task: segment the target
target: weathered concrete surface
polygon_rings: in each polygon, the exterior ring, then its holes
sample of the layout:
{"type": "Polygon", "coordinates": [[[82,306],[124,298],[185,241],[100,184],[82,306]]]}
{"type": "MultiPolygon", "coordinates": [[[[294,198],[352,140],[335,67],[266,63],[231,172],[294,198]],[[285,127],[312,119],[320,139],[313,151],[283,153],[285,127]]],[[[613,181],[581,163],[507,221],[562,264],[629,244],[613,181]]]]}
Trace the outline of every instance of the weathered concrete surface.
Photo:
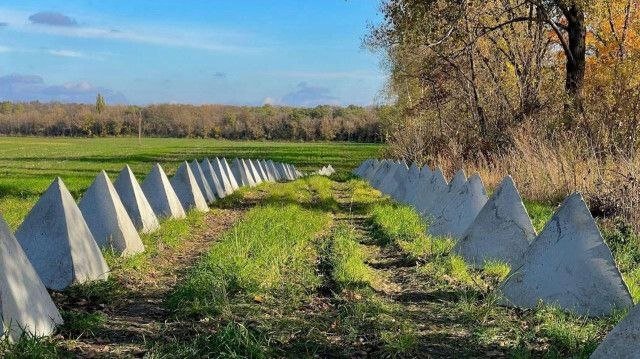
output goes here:
{"type": "Polygon", "coordinates": [[[359,165],[352,173],[357,176],[362,177],[364,177],[366,170],[372,166],[374,162],[374,159],[370,158],[368,158],[359,165]]]}
{"type": "Polygon", "coordinates": [[[186,217],[185,211],[161,165],[156,163],[143,182],[141,187],[148,201],[157,217],[162,218],[182,218],[186,217]]]}
{"type": "Polygon", "coordinates": [[[127,164],[122,170],[114,183],[114,186],[124,206],[136,229],[144,233],[148,233],[154,231],[160,227],[159,221],[146,197],[135,176],[127,164]]]}
{"type": "Polygon", "coordinates": [[[205,177],[211,189],[214,193],[215,197],[219,198],[223,198],[227,195],[223,185],[223,181],[219,178],[210,161],[207,157],[200,164],[205,177]]]}
{"type": "Polygon", "coordinates": [[[487,261],[497,261],[508,264],[513,268],[517,268],[522,262],[524,254],[535,237],[536,233],[528,214],[511,176],[507,176],[496,189],[492,196],[482,209],[461,240],[457,242],[454,251],[463,257],[467,263],[480,269],[487,261]]]}
{"type": "Polygon", "coordinates": [[[415,200],[414,206],[418,212],[420,212],[425,217],[431,216],[434,208],[441,206],[441,202],[438,202],[439,197],[448,191],[448,184],[440,168],[436,168],[432,173],[430,177],[427,177],[427,174],[423,167],[419,181],[417,194],[415,200]]]}
{"type": "Polygon", "coordinates": [[[62,290],[73,284],[78,284],[94,280],[107,279],[109,269],[97,244],[75,201],[60,178],[56,178],[28,214],[23,222],[16,232],[16,237],[24,252],[38,274],[45,287],[55,290],[62,290]]]}
{"type": "Polygon", "coordinates": [[[291,170],[291,168],[289,164],[285,163],[283,163],[283,166],[285,174],[287,179],[291,181],[295,180],[295,177],[291,170]]]}
{"type": "Polygon", "coordinates": [[[438,236],[448,236],[457,239],[461,238],[469,227],[473,222],[482,208],[488,200],[487,195],[479,175],[472,175],[462,188],[455,193],[447,195],[448,199],[442,209],[429,218],[429,225],[428,230],[431,235],[438,236]]]}
{"type": "Polygon", "coordinates": [[[629,308],[633,304],[630,294],[616,266],[614,259],[584,201],[579,193],[574,193],[565,200],[526,252],[521,266],[515,269],[499,289],[504,297],[504,304],[519,307],[534,308],[540,301],[580,315],[593,316],[608,316],[616,309],[629,308]]]}
{"type": "Polygon", "coordinates": [[[277,168],[273,160],[268,160],[267,163],[268,167],[269,167],[272,174],[275,178],[276,181],[281,181],[282,179],[282,177],[277,168]]]}
{"type": "Polygon", "coordinates": [[[250,159],[243,160],[247,166],[249,170],[249,173],[253,179],[254,183],[257,185],[263,182],[263,179],[255,166],[254,161],[250,159]]]}
{"type": "Polygon", "coordinates": [[[57,325],[62,324],[63,321],[58,311],[41,280],[3,218],[0,215],[0,309],[1,315],[0,332],[6,334],[11,341],[17,341],[24,332],[38,337],[50,335],[54,332],[57,325]]]}
{"type": "Polygon", "coordinates": [[[291,181],[292,179],[286,168],[285,164],[278,162],[277,164],[276,162],[276,167],[278,170],[281,176],[282,180],[287,181],[291,181]]]}
{"type": "Polygon", "coordinates": [[[384,162],[379,160],[375,158],[371,166],[365,170],[362,176],[365,179],[370,182],[375,174],[382,165],[383,163],[384,162]]]}
{"type": "Polygon", "coordinates": [[[383,164],[376,172],[370,182],[373,187],[380,190],[380,187],[390,173],[395,167],[395,164],[391,161],[385,160],[383,164]]]}
{"type": "Polygon", "coordinates": [[[134,225],[109,178],[105,171],[101,171],[87,190],[78,205],[95,240],[101,248],[105,248],[112,249],[115,253],[125,256],[136,254],[144,251],[144,246],[135,226],[134,225]]]}
{"type": "Polygon", "coordinates": [[[398,187],[407,175],[408,171],[408,167],[403,163],[401,164],[396,164],[392,165],[392,169],[382,182],[380,187],[380,191],[392,197],[398,187]]]}
{"type": "Polygon", "coordinates": [[[224,169],[228,179],[232,187],[233,191],[237,190],[239,188],[238,179],[234,176],[233,172],[230,167],[229,163],[227,161],[224,157],[221,161],[222,166],[224,169]]]}
{"type": "Polygon", "coordinates": [[[460,191],[467,181],[467,178],[464,170],[460,169],[455,173],[453,178],[452,179],[449,184],[449,192],[452,193],[456,193],[459,189],[460,191]]]}
{"type": "Polygon", "coordinates": [[[270,179],[262,165],[260,160],[258,159],[254,159],[256,160],[253,160],[254,167],[255,167],[263,181],[264,182],[268,182],[271,180],[270,179]]]}
{"type": "MultiPolygon", "coordinates": [[[[234,192],[234,188],[222,162],[217,158],[210,162],[216,175],[220,181],[225,197],[232,194],[234,192]]],[[[221,198],[223,197],[218,196],[221,198]]]]}
{"type": "MultiPolygon", "coordinates": [[[[397,200],[402,203],[410,205],[414,205],[416,197],[418,192],[421,176],[421,172],[424,171],[424,168],[422,169],[415,164],[413,164],[408,171],[407,176],[405,180],[403,185],[403,189],[397,193],[397,200]]],[[[427,165],[425,166],[428,172],[426,172],[429,179],[433,176],[427,165]]]]}
{"type": "Polygon", "coordinates": [[[195,177],[188,163],[185,160],[179,167],[174,175],[170,180],[170,182],[183,208],[186,210],[194,209],[201,212],[208,212],[209,208],[203,195],[198,185],[195,177]]]}
{"type": "Polygon", "coordinates": [[[200,190],[207,204],[211,204],[211,203],[215,202],[215,196],[212,189],[209,184],[209,181],[205,175],[202,168],[197,160],[193,160],[189,165],[192,172],[194,176],[200,190]]]}
{"type": "Polygon", "coordinates": [[[621,321],[609,332],[601,343],[591,355],[589,359],[612,359],[616,358],[627,359],[631,359],[640,358],[640,324],[640,305],[636,305],[629,312],[625,318],[621,321]]]}
{"type": "Polygon", "coordinates": [[[244,167],[242,163],[239,158],[234,158],[231,162],[230,166],[232,173],[238,184],[238,186],[243,187],[249,186],[249,179],[243,167],[244,167]]]}
{"type": "Polygon", "coordinates": [[[260,160],[259,162],[265,173],[267,177],[268,181],[272,182],[276,182],[277,181],[276,177],[271,168],[266,160],[260,160]]]}

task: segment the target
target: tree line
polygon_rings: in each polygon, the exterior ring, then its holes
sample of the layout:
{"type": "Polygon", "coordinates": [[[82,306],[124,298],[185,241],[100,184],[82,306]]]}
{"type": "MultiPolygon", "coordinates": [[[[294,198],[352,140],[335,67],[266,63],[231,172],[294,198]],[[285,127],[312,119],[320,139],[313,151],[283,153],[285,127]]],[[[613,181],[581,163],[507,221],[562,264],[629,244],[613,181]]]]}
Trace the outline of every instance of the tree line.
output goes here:
{"type": "Polygon", "coordinates": [[[640,143],[640,0],[492,0],[479,2],[452,0],[382,0],[383,21],[370,29],[364,44],[385,57],[390,77],[388,93],[396,102],[396,129],[391,132],[391,142],[399,152],[408,156],[425,157],[448,152],[471,158],[480,153],[487,155],[504,153],[514,146],[514,134],[526,130],[529,136],[548,142],[584,140],[586,149],[598,156],[634,157],[640,143]]]}
{"type": "Polygon", "coordinates": [[[95,105],[51,103],[22,103],[0,102],[0,135],[79,136],[134,136],[141,132],[143,136],[177,137],[221,138],[225,139],[331,141],[379,142],[385,140],[384,127],[380,115],[386,112],[385,108],[350,106],[346,107],[320,106],[313,108],[296,108],[266,105],[259,107],[216,105],[185,105],[163,104],[144,106],[108,106],[99,95],[95,105]]]}

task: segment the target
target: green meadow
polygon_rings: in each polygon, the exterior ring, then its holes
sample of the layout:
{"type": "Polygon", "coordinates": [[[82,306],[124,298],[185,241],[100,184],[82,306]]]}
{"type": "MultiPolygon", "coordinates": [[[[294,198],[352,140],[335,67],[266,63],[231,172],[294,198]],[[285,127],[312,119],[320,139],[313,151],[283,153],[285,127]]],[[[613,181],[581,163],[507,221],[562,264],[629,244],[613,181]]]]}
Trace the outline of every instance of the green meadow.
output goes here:
{"type": "Polygon", "coordinates": [[[114,179],[125,164],[129,164],[140,182],[154,163],[160,162],[169,176],[173,173],[181,161],[207,157],[224,157],[265,158],[294,164],[303,171],[313,171],[330,163],[339,171],[346,172],[357,166],[365,158],[379,155],[383,147],[377,144],[333,143],[323,142],[306,143],[290,142],[234,141],[205,139],[144,138],[140,141],[136,138],[52,138],[30,137],[1,137],[0,142],[0,212],[12,228],[16,228],[32,206],[56,176],[60,176],[76,199],[81,196],[98,172],[103,169],[114,179]]]}

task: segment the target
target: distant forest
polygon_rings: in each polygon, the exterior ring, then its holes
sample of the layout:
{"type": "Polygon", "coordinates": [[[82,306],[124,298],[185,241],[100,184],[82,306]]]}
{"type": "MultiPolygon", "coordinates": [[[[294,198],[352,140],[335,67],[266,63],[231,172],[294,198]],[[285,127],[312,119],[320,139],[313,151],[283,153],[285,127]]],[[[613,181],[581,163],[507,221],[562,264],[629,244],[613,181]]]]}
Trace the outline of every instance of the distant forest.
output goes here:
{"type": "Polygon", "coordinates": [[[145,107],[131,106],[107,106],[99,97],[96,105],[49,103],[22,103],[0,102],[0,135],[76,136],[80,137],[103,136],[136,136],[141,129],[142,136],[217,138],[229,139],[329,141],[384,142],[383,126],[380,115],[385,112],[385,108],[367,108],[355,106],[342,107],[320,106],[313,108],[297,108],[273,106],[247,107],[220,105],[186,105],[170,104],[150,105],[145,107]]]}

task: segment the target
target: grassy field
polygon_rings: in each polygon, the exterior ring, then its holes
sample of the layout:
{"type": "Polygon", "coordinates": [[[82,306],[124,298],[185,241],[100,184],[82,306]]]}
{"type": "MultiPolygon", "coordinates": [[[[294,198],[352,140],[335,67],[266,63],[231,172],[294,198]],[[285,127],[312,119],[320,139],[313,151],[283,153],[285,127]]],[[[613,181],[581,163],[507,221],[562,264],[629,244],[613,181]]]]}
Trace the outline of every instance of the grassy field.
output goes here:
{"type": "Polygon", "coordinates": [[[207,157],[224,157],[265,158],[296,164],[302,171],[312,171],[330,163],[339,171],[345,172],[355,167],[365,158],[378,155],[383,146],[372,144],[268,142],[197,139],[146,138],[139,143],[137,138],[70,138],[0,137],[0,212],[13,228],[17,227],[31,207],[56,176],[61,176],[76,200],[89,185],[99,170],[104,169],[114,179],[125,164],[129,164],[137,177],[141,181],[155,162],[160,162],[168,173],[173,173],[181,161],[207,157]]]}

